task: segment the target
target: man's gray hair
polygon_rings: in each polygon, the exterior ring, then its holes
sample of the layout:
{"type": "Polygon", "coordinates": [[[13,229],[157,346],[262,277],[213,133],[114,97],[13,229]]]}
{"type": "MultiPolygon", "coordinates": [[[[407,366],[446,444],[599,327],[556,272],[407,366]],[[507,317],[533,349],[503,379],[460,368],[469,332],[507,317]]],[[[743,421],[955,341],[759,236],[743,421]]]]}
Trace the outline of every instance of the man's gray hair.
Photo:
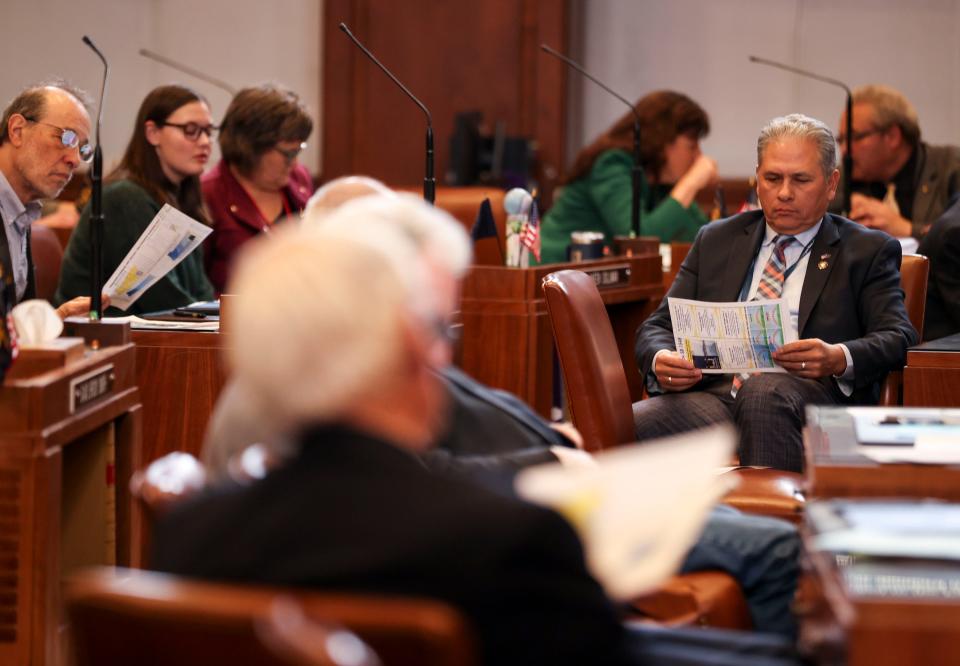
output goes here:
{"type": "Polygon", "coordinates": [[[427,204],[420,197],[407,193],[395,193],[387,191],[388,196],[373,194],[356,198],[341,204],[333,213],[318,207],[308,208],[304,213],[302,224],[322,228],[331,233],[338,232],[357,238],[381,235],[382,225],[391,226],[400,231],[418,250],[435,264],[444,267],[454,278],[461,278],[469,268],[472,258],[472,247],[468,236],[463,226],[447,212],[427,204]]]}
{"type": "Polygon", "coordinates": [[[88,94],[82,90],[61,79],[52,79],[31,86],[23,90],[8,104],[0,118],[0,146],[8,140],[8,128],[10,117],[15,114],[19,114],[31,120],[42,120],[46,111],[46,102],[51,89],[57,89],[69,95],[84,107],[88,114],[91,112],[92,102],[88,94]]]}
{"type": "Polygon", "coordinates": [[[788,137],[811,140],[816,144],[820,158],[821,168],[826,178],[839,166],[839,150],[834,135],[828,126],[821,121],[802,114],[790,114],[785,116],[774,118],[761,130],[757,143],[757,161],[758,167],[762,162],[764,152],[769,142],[788,137]]]}
{"type": "Polygon", "coordinates": [[[289,225],[244,246],[231,281],[231,320],[237,331],[228,352],[235,378],[256,400],[257,408],[267,422],[268,431],[286,432],[310,422],[334,422],[378,387],[383,378],[395,372],[402,357],[401,326],[413,314],[409,295],[424,287],[416,270],[418,252],[398,229],[387,229],[375,238],[354,239],[344,234],[329,234],[318,228],[289,225]]]}
{"type": "Polygon", "coordinates": [[[889,86],[876,84],[871,84],[855,88],[852,93],[853,104],[867,104],[874,109],[876,129],[884,131],[895,125],[899,126],[906,142],[913,146],[919,142],[921,134],[917,113],[914,107],[901,92],[889,86]]]}

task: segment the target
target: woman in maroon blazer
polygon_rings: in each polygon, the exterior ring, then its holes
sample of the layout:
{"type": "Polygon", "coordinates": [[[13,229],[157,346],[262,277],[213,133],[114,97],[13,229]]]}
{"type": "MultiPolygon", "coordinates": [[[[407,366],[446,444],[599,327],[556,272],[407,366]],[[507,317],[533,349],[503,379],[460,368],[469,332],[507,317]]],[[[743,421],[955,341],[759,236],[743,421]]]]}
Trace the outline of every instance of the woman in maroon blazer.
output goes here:
{"type": "Polygon", "coordinates": [[[205,266],[207,274],[218,295],[225,289],[234,255],[241,245],[285,217],[300,213],[313,191],[312,179],[308,170],[296,160],[313,128],[313,122],[296,94],[272,85],[265,85],[240,90],[230,104],[222,121],[219,137],[222,159],[202,180],[203,195],[211,217],[214,231],[205,243],[205,266]]]}

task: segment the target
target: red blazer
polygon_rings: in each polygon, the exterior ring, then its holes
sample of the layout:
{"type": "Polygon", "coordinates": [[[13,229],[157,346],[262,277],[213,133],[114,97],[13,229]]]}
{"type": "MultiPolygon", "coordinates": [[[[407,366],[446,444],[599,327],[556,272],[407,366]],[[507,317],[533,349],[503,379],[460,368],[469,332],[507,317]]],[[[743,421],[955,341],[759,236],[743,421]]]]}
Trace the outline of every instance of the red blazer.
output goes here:
{"type": "MultiPolygon", "coordinates": [[[[234,176],[224,161],[220,161],[214,168],[202,177],[202,190],[204,199],[212,221],[213,231],[205,242],[205,267],[207,275],[218,296],[225,289],[230,273],[233,257],[240,246],[264,230],[268,225],[252,200],[234,176]]],[[[301,212],[313,191],[312,179],[307,169],[301,164],[295,164],[289,182],[283,192],[292,210],[297,213],[301,212]]]]}

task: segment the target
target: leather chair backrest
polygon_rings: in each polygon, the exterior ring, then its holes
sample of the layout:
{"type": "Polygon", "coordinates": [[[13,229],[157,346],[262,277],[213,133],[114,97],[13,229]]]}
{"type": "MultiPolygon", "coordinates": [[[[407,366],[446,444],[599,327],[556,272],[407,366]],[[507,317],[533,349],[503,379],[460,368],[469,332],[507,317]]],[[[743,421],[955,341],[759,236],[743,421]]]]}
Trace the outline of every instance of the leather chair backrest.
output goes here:
{"type": "Polygon", "coordinates": [[[922,340],[925,314],[925,309],[929,272],[929,260],[926,256],[917,254],[905,254],[902,259],[901,270],[901,283],[905,296],[905,304],[908,316],[911,322],[917,330],[922,340]]]}
{"type": "MultiPolygon", "coordinates": [[[[242,585],[200,582],[160,573],[125,569],[99,568],[80,573],[66,582],[65,600],[77,666],[151,665],[264,664],[312,664],[325,666],[346,663],[326,648],[330,635],[337,632],[341,641],[355,631],[354,645],[370,645],[384,664],[417,664],[443,666],[476,663],[467,625],[457,611],[442,603],[427,600],[313,592],[242,585]]],[[[368,648],[366,661],[352,662],[368,666],[379,663],[368,648]]]]}
{"type": "MultiPolygon", "coordinates": [[[[460,222],[468,233],[472,228],[483,200],[489,197],[498,235],[499,250],[493,241],[476,244],[474,250],[474,265],[503,265],[504,259],[506,214],[503,205],[505,194],[504,190],[493,187],[473,186],[452,187],[448,186],[438,186],[435,192],[435,207],[444,210],[460,222]]],[[[398,188],[402,191],[421,193],[420,189],[398,188]]]]}
{"type": "Polygon", "coordinates": [[[63,250],[55,232],[51,229],[41,224],[34,224],[31,228],[31,252],[35,270],[36,292],[38,298],[51,301],[58,285],[63,254],[63,250]]]}
{"type": "Polygon", "coordinates": [[[635,437],[631,398],[625,372],[607,312],[593,279],[581,271],[565,270],[547,275],[543,284],[549,316],[565,382],[572,420],[583,436],[586,450],[594,451],[633,441],[635,437]]]}

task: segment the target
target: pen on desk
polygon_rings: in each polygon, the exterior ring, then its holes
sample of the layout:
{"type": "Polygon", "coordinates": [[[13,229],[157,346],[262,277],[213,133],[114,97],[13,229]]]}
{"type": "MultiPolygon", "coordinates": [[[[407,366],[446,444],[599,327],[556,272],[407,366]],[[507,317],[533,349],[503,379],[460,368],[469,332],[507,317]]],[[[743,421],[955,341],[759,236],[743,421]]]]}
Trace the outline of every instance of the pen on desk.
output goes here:
{"type": "Polygon", "coordinates": [[[175,316],[190,318],[199,319],[206,319],[206,314],[198,312],[182,311],[174,311],[175,316]]]}

